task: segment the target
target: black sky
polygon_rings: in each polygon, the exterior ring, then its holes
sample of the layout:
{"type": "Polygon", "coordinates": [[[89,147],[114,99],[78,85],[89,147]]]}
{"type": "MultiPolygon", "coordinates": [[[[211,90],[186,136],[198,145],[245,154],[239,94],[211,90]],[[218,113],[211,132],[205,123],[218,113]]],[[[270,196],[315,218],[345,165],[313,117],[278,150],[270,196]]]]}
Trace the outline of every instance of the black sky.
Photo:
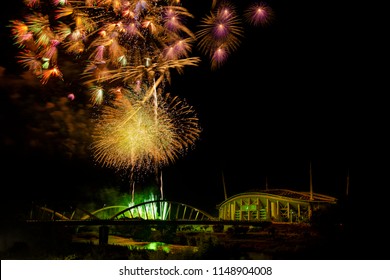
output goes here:
{"type": "MultiPolygon", "coordinates": [[[[361,47],[361,24],[352,6],[338,4],[333,8],[326,2],[308,1],[268,1],[275,14],[274,22],[264,28],[246,27],[239,49],[222,68],[212,72],[205,57],[199,67],[185,69],[184,75],[173,75],[171,93],[185,99],[197,112],[203,131],[195,148],[184,157],[162,171],[166,198],[189,204],[207,210],[215,209],[215,205],[224,200],[223,178],[228,196],[254,189],[264,189],[266,184],[271,188],[284,188],[302,191],[309,191],[309,162],[312,164],[314,191],[335,196],[343,196],[346,186],[346,175],[350,173],[350,194],[364,193],[363,189],[373,188],[384,168],[381,163],[386,153],[387,112],[383,110],[384,101],[364,63],[366,59],[361,47]]],[[[27,197],[49,192],[54,194],[77,192],[91,181],[96,185],[100,183],[125,184],[123,178],[110,179],[113,173],[95,166],[85,167],[79,163],[67,162],[59,164],[59,170],[49,161],[40,161],[40,154],[25,158],[19,149],[18,156],[11,156],[5,145],[1,151],[8,155],[3,177],[9,179],[7,184],[14,194],[26,193],[27,197]]],[[[9,30],[5,27],[19,10],[13,6],[2,6],[1,65],[8,69],[3,75],[11,75],[14,64],[15,47],[9,39],[9,30]]],[[[1,118],[6,132],[23,138],[23,113],[15,111],[3,102],[1,118]]],[[[203,0],[188,3],[190,12],[203,16],[212,2],[203,0]]],[[[242,8],[252,1],[240,1],[242,8]]],[[[1,100],[5,102],[9,99],[3,96],[1,100]]],[[[2,87],[2,93],[10,93],[2,87]]]]}

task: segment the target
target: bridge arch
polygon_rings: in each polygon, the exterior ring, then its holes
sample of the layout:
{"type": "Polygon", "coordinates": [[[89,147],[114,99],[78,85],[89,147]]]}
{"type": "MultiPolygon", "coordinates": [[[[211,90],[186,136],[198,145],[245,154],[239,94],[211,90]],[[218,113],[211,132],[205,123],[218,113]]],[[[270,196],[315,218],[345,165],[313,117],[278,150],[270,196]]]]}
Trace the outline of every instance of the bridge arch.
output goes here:
{"type": "Polygon", "coordinates": [[[216,220],[217,218],[213,216],[206,212],[196,208],[190,205],[178,202],[166,200],[155,200],[141,203],[127,208],[119,212],[110,218],[113,219],[133,219],[156,220],[216,220]]]}
{"type": "Polygon", "coordinates": [[[110,219],[118,213],[128,208],[128,206],[118,205],[114,206],[107,206],[96,210],[85,215],[81,217],[81,220],[91,219],[110,219]]]}
{"type": "Polygon", "coordinates": [[[72,219],[65,214],[66,213],[61,213],[57,211],[51,209],[45,206],[36,206],[35,209],[31,210],[29,219],[32,220],[69,220],[72,219]]]}
{"type": "Polygon", "coordinates": [[[130,206],[117,205],[115,206],[108,206],[92,211],[88,211],[84,209],[77,208],[71,213],[61,213],[46,207],[36,206],[34,212],[32,208],[30,216],[30,220],[82,220],[118,220],[131,219],[154,220],[183,221],[191,221],[218,220],[218,217],[215,217],[204,211],[187,204],[168,200],[153,200],[130,206]]]}

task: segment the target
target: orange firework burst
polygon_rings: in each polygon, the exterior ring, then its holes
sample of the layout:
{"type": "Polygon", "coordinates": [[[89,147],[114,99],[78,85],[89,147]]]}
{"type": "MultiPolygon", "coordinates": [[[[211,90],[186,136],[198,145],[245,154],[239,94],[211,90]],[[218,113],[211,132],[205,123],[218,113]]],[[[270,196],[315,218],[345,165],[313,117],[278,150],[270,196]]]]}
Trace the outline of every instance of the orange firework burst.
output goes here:
{"type": "Polygon", "coordinates": [[[59,69],[57,67],[53,67],[52,69],[47,70],[43,70],[43,72],[41,76],[41,80],[42,84],[46,84],[50,77],[60,77],[58,78],[62,79],[63,75],[59,69]]]}
{"type": "Polygon", "coordinates": [[[101,116],[96,125],[93,135],[93,142],[92,149],[95,160],[105,166],[118,169],[129,170],[148,171],[175,161],[175,159],[184,154],[193,145],[200,135],[200,129],[196,115],[192,108],[185,102],[168,94],[159,96],[158,102],[140,102],[140,95],[129,89],[121,89],[121,98],[115,99],[112,105],[103,107],[101,116]]]}

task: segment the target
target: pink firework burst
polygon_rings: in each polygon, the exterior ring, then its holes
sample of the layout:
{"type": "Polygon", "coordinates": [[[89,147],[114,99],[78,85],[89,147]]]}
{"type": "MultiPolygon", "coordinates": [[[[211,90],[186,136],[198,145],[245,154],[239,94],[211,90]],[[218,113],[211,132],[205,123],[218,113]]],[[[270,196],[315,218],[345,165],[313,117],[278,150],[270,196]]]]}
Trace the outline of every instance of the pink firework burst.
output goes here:
{"type": "Polygon", "coordinates": [[[273,16],[273,11],[266,3],[262,2],[258,3],[255,3],[249,6],[246,10],[244,14],[245,19],[251,24],[255,26],[263,26],[267,24],[272,20],[273,16]]]}
{"type": "Polygon", "coordinates": [[[175,42],[170,45],[165,47],[163,53],[164,58],[168,60],[173,60],[181,58],[187,56],[191,49],[190,39],[183,39],[175,42]]]}
{"type": "Polygon", "coordinates": [[[53,0],[53,3],[56,5],[64,5],[68,4],[68,1],[66,0],[53,0]]]}
{"type": "Polygon", "coordinates": [[[178,14],[171,8],[169,8],[165,10],[164,20],[165,21],[164,26],[165,28],[171,31],[175,31],[178,30],[179,26],[181,25],[178,14]]]}
{"type": "Polygon", "coordinates": [[[222,47],[220,47],[215,50],[211,59],[211,68],[214,69],[218,68],[224,63],[225,63],[228,57],[228,51],[222,47]]]}
{"type": "Polygon", "coordinates": [[[229,31],[228,26],[225,22],[221,21],[221,22],[216,23],[213,29],[213,34],[216,39],[222,39],[227,38],[228,34],[229,36],[229,31]]]}
{"type": "Polygon", "coordinates": [[[40,1],[38,0],[24,0],[25,5],[29,7],[39,6],[40,5],[40,1]]]}
{"type": "Polygon", "coordinates": [[[230,2],[225,2],[219,6],[216,12],[214,20],[214,26],[213,31],[215,38],[225,40],[230,34],[241,35],[243,31],[240,25],[241,23],[236,13],[235,8],[230,2]]]}
{"type": "Polygon", "coordinates": [[[47,50],[44,56],[45,57],[51,59],[52,59],[53,57],[54,61],[56,61],[57,51],[57,46],[58,46],[60,42],[58,40],[54,39],[52,40],[51,41],[50,46],[47,50]]]}
{"type": "Polygon", "coordinates": [[[196,34],[198,41],[198,46],[203,53],[209,55],[212,61],[212,68],[215,68],[227,59],[227,56],[231,53],[236,50],[240,43],[240,40],[243,35],[243,28],[232,4],[225,2],[216,8],[217,9],[208,16],[202,19],[201,29],[196,34]]]}
{"type": "Polygon", "coordinates": [[[139,30],[140,24],[136,21],[130,21],[125,27],[126,33],[127,35],[132,36],[140,35],[140,31],[139,30]]]}

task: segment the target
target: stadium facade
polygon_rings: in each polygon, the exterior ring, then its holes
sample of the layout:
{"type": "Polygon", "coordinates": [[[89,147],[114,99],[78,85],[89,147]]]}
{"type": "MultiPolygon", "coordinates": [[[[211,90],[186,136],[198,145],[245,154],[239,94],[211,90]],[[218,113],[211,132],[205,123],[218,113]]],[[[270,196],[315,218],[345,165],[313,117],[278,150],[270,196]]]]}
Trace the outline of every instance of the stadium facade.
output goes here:
{"type": "Polygon", "coordinates": [[[234,195],[228,198],[217,206],[220,220],[247,221],[261,221],[284,222],[309,222],[314,212],[326,210],[328,208],[337,203],[337,199],[333,197],[326,195],[310,192],[301,192],[284,189],[268,189],[266,190],[246,192],[234,195]]]}

